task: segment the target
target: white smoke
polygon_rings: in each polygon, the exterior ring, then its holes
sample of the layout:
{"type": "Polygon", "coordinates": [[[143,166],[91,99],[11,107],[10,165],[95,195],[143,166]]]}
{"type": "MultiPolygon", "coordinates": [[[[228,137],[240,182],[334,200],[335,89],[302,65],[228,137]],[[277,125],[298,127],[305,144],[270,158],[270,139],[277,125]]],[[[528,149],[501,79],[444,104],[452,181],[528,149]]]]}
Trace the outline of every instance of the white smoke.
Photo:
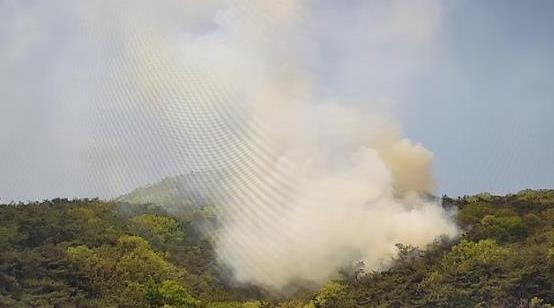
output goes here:
{"type": "Polygon", "coordinates": [[[236,183],[234,201],[222,216],[228,218],[219,233],[217,250],[222,261],[233,269],[240,281],[257,283],[278,291],[297,279],[307,280],[319,284],[336,276],[338,269],[357,261],[363,261],[367,270],[382,270],[396,253],[395,244],[402,243],[423,247],[441,235],[455,236],[456,228],[445,211],[437,203],[424,201],[415,192],[430,188],[429,167],[432,156],[426,149],[396,135],[389,122],[379,123],[382,119],[332,104],[312,105],[308,104],[293,112],[275,110],[271,113],[272,121],[287,123],[274,130],[281,140],[280,149],[273,153],[275,159],[252,169],[251,174],[259,174],[263,179],[236,183]],[[402,197],[394,197],[399,190],[404,193],[402,197]],[[275,179],[284,179],[284,184],[275,179]]]}
{"type": "Polygon", "coordinates": [[[255,21],[248,20],[244,7],[234,6],[217,14],[215,31],[186,43],[185,54],[201,67],[209,68],[214,82],[227,85],[238,94],[240,104],[231,106],[244,114],[245,127],[230,146],[239,149],[239,154],[232,154],[230,148],[215,148],[216,155],[231,155],[235,160],[226,164],[232,184],[221,193],[223,226],[217,233],[216,250],[221,261],[233,270],[238,281],[254,283],[278,291],[297,280],[320,284],[336,276],[339,268],[363,260],[366,270],[380,270],[387,266],[396,253],[395,244],[400,243],[423,247],[441,235],[454,236],[458,231],[448,215],[437,203],[424,201],[417,193],[432,192],[431,163],[433,154],[422,146],[402,137],[394,121],[369,101],[362,108],[330,101],[315,94],[317,85],[302,68],[302,60],[291,47],[302,41],[301,29],[309,22],[309,12],[296,1],[282,1],[276,4],[258,2],[247,7],[255,12],[266,12],[268,16],[254,16],[255,21]]]}
{"type": "MultiPolygon", "coordinates": [[[[420,1],[417,7],[405,1],[393,1],[388,4],[361,4],[352,21],[352,32],[329,34],[338,45],[332,48],[349,51],[341,59],[339,51],[321,58],[318,41],[334,26],[316,23],[312,14],[316,3],[292,0],[272,1],[110,1],[89,1],[83,7],[67,9],[81,28],[71,31],[69,42],[75,52],[72,64],[81,69],[59,77],[87,82],[59,82],[82,87],[63,94],[78,92],[87,104],[87,131],[96,129],[89,139],[79,141],[82,156],[94,170],[90,181],[104,194],[122,193],[140,184],[164,176],[200,170],[216,170],[226,179],[207,191],[217,203],[223,226],[216,232],[216,249],[220,261],[232,269],[238,282],[252,282],[277,292],[298,279],[320,284],[334,277],[340,268],[352,262],[363,261],[367,270],[385,269],[395,254],[395,244],[400,243],[423,247],[441,235],[454,236],[457,231],[448,214],[436,203],[423,200],[418,194],[433,190],[431,171],[432,153],[422,146],[402,137],[401,131],[388,111],[387,98],[362,91],[363,97],[341,99],[341,94],[379,83],[379,78],[364,80],[364,72],[373,69],[388,80],[419,70],[416,58],[424,63],[431,52],[440,19],[439,1],[420,1]],[[390,49],[397,59],[411,63],[406,70],[386,66],[379,62],[384,50],[390,49]],[[326,76],[313,67],[325,61],[342,63],[326,76]],[[357,61],[361,53],[371,66],[357,61]],[[360,45],[350,45],[359,38],[360,45]]],[[[57,1],[57,7],[65,7],[70,1],[57,1]]],[[[74,106],[64,101],[63,106],[74,106]]]]}

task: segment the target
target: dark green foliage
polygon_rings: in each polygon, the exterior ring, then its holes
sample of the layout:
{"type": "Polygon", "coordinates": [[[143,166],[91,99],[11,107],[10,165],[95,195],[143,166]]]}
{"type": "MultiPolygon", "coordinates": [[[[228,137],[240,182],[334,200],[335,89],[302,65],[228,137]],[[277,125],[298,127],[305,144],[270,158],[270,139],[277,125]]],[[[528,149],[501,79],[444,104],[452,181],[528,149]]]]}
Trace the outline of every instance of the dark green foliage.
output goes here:
{"type": "Polygon", "coordinates": [[[206,207],[197,207],[169,215],[163,209],[150,205],[135,205],[88,200],[71,200],[59,199],[37,203],[0,205],[0,307],[289,307],[496,307],[545,307],[554,302],[554,190],[534,191],[528,190],[502,197],[484,194],[454,199],[443,196],[444,206],[458,208],[457,219],[464,233],[454,241],[439,239],[428,247],[414,247],[398,244],[398,255],[389,270],[364,274],[359,264],[343,268],[341,280],[331,281],[314,291],[307,286],[286,299],[272,296],[253,286],[232,284],[230,271],[218,265],[210,239],[197,231],[197,226],[218,225],[212,210],[206,207]]]}
{"type": "Polygon", "coordinates": [[[458,208],[457,219],[464,232],[458,242],[450,243],[437,243],[428,247],[415,258],[410,257],[417,249],[401,246],[400,255],[395,265],[387,271],[379,273],[369,273],[355,281],[349,281],[348,295],[357,300],[359,304],[371,306],[396,307],[421,306],[428,307],[547,307],[547,303],[554,303],[554,190],[531,191],[527,190],[516,194],[503,197],[483,194],[455,199],[443,197],[444,206],[454,206],[458,208]]]}
{"type": "Polygon", "coordinates": [[[61,200],[57,200],[25,204],[0,205],[0,307],[163,307],[184,307],[203,306],[209,301],[247,300],[250,293],[259,296],[260,291],[251,287],[231,287],[226,283],[230,275],[222,275],[216,266],[215,257],[210,242],[192,227],[192,223],[199,223],[203,216],[191,213],[180,218],[170,217],[159,208],[104,202],[97,200],[61,200]]]}

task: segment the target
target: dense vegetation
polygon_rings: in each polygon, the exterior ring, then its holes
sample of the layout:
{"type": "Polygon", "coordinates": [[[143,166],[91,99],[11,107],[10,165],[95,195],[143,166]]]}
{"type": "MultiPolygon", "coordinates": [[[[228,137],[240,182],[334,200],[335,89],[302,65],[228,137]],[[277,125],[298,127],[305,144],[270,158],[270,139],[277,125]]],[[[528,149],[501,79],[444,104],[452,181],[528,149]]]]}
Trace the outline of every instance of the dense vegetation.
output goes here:
{"type": "Polygon", "coordinates": [[[548,303],[554,303],[554,190],[526,191],[502,197],[485,194],[454,199],[443,197],[444,207],[458,208],[457,219],[465,234],[454,241],[439,240],[423,250],[398,243],[399,254],[392,269],[378,273],[366,273],[353,269],[342,272],[342,278],[329,282],[316,291],[300,290],[287,299],[276,297],[252,286],[233,284],[228,270],[217,265],[209,237],[198,232],[194,226],[217,223],[209,210],[198,208],[170,217],[162,209],[145,205],[141,206],[95,200],[54,200],[37,203],[0,205],[0,307],[298,307],[405,307],[410,306],[549,307],[548,303]]]}

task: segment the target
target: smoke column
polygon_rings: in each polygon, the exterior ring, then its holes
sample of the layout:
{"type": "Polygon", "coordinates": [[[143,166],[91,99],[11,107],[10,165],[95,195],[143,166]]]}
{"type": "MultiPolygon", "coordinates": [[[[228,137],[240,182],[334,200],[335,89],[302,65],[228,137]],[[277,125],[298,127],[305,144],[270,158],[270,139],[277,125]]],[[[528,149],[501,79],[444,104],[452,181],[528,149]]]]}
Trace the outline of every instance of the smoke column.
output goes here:
{"type": "MultiPolygon", "coordinates": [[[[169,175],[214,171],[218,178],[201,193],[209,194],[215,203],[222,225],[215,233],[216,252],[221,263],[231,268],[237,281],[253,283],[274,291],[280,291],[296,280],[320,284],[336,276],[340,267],[362,260],[367,271],[385,269],[396,253],[395,243],[403,243],[423,247],[441,235],[454,236],[458,231],[448,215],[438,204],[419,198],[421,193],[432,192],[433,184],[431,173],[432,152],[404,137],[388,107],[387,100],[369,95],[342,100],[340,95],[326,95],[334,88],[358,88],[363,77],[356,64],[341,59],[346,65],[328,80],[339,80],[341,85],[325,84],[314,70],[313,58],[322,53],[313,34],[322,35],[312,15],[313,2],[292,0],[270,1],[114,1],[97,0],[78,6],[62,0],[53,3],[29,3],[36,18],[30,18],[20,26],[39,33],[29,37],[31,47],[49,30],[33,24],[32,20],[49,22],[61,10],[71,22],[58,39],[70,55],[61,58],[65,66],[55,66],[52,79],[43,77],[47,89],[57,89],[58,110],[65,110],[78,130],[78,137],[71,134],[74,129],[52,134],[65,137],[60,144],[71,144],[76,158],[66,170],[78,169],[80,190],[106,196],[114,196],[169,175]]],[[[433,35],[439,13],[437,1],[418,1],[417,8],[405,1],[391,1],[390,5],[370,5],[375,21],[371,27],[353,28],[360,37],[370,37],[360,48],[367,48],[369,62],[372,58],[372,46],[402,43],[407,53],[416,52],[428,54],[427,43],[433,35]]],[[[19,9],[24,10],[24,4],[12,2],[19,9]]],[[[331,52],[328,61],[338,61],[331,52]]]]}
{"type": "MultiPolygon", "coordinates": [[[[234,127],[228,144],[213,148],[218,156],[213,161],[225,161],[223,168],[231,183],[220,192],[220,216],[223,220],[223,227],[217,231],[216,248],[220,261],[232,269],[238,281],[255,283],[272,290],[280,291],[294,281],[307,281],[320,284],[336,276],[339,268],[363,260],[366,270],[379,270],[386,267],[396,252],[395,244],[400,243],[423,247],[441,235],[454,236],[457,231],[448,214],[438,204],[422,200],[417,193],[432,191],[431,171],[432,154],[422,146],[402,137],[394,121],[369,102],[361,107],[348,106],[316,95],[314,82],[302,68],[301,60],[291,47],[297,45],[302,39],[298,32],[309,20],[309,13],[296,1],[282,1],[274,4],[262,3],[245,6],[237,5],[217,13],[215,31],[195,40],[186,51],[191,58],[204,59],[199,66],[209,68],[216,84],[229,85],[238,101],[229,107],[240,112],[243,126],[234,127]],[[248,11],[267,12],[268,16],[250,16],[248,11]]],[[[223,120],[232,126],[232,119],[223,120]]],[[[225,118],[228,114],[216,115],[225,118]]]]}

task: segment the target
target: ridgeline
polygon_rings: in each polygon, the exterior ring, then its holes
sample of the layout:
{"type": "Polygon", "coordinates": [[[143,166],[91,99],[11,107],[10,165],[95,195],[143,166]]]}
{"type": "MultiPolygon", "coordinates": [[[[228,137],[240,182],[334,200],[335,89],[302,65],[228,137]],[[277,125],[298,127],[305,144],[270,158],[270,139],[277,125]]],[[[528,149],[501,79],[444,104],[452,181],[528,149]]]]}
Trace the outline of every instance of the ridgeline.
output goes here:
{"type": "Polygon", "coordinates": [[[0,205],[0,307],[266,307],[524,307],[553,307],[548,304],[554,302],[554,190],[527,190],[501,197],[485,194],[456,198],[442,197],[443,206],[457,210],[456,219],[464,233],[454,241],[438,240],[428,247],[411,247],[398,243],[399,254],[391,268],[382,272],[364,272],[356,266],[343,270],[339,279],[329,282],[317,290],[301,287],[287,297],[276,296],[254,286],[233,283],[231,271],[218,265],[209,234],[202,234],[194,227],[200,223],[217,224],[217,219],[207,207],[190,207],[187,211],[169,213],[161,207],[120,202],[106,202],[95,199],[71,200],[61,199],[39,202],[0,205]]]}

